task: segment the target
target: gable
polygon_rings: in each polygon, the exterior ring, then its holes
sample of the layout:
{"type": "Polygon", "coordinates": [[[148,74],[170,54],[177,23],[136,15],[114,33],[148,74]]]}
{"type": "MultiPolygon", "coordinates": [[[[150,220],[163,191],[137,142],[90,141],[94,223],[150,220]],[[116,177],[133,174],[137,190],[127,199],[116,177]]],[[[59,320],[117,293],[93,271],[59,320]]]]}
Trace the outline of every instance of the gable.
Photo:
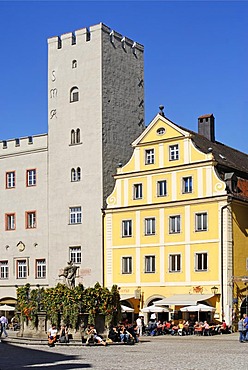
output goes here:
{"type": "Polygon", "coordinates": [[[159,114],[158,114],[142,133],[132,144],[134,146],[144,145],[145,144],[155,142],[171,140],[190,136],[190,133],[182,129],[165,117],[159,114]]]}

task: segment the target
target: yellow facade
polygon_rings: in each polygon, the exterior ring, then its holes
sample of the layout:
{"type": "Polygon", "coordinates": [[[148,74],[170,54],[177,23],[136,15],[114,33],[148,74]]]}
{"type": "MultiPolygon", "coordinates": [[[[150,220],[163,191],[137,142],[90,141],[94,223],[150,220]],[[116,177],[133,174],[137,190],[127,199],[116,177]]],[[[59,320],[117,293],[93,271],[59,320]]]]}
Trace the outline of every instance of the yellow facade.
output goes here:
{"type": "MultiPolygon", "coordinates": [[[[107,200],[108,205],[105,214],[105,282],[108,287],[115,283],[121,287],[121,291],[131,296],[137,288],[141,289],[142,297],[139,307],[150,304],[154,300],[178,294],[200,294],[211,295],[213,286],[218,288],[217,295],[213,296],[209,302],[216,305],[216,318],[224,316],[223,312],[230,302],[221,301],[220,294],[228,289],[233,272],[222,275],[221,270],[228,270],[230,262],[226,256],[230,237],[230,230],[225,228],[229,223],[232,210],[228,205],[228,196],[225,183],[217,173],[212,153],[204,153],[196,147],[189,132],[179,127],[161,115],[157,115],[147,128],[133,144],[134,152],[129,162],[117,171],[115,188],[107,200]]],[[[243,235],[233,222],[234,235],[237,242],[235,262],[240,258],[239,246],[243,243],[247,244],[247,222],[243,226],[243,235]]],[[[248,265],[246,259],[240,268],[236,267],[236,274],[244,274],[244,266],[248,265]]],[[[237,209],[240,224],[248,207],[242,210],[237,209]]],[[[231,314],[227,309],[225,318],[231,314]]]]}

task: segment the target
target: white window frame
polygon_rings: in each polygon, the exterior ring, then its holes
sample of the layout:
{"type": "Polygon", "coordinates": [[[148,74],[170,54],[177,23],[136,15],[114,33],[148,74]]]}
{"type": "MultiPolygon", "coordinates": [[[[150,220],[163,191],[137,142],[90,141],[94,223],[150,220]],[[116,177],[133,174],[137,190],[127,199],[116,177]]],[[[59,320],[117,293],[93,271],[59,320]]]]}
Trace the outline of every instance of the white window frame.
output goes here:
{"type": "Polygon", "coordinates": [[[1,260],[0,263],[0,278],[1,280],[6,279],[10,278],[9,277],[9,265],[7,260],[1,260]]]}
{"type": "Polygon", "coordinates": [[[122,220],[122,237],[132,237],[132,220],[128,219],[130,220],[122,220]]]}
{"type": "Polygon", "coordinates": [[[158,180],[157,183],[157,196],[160,197],[167,196],[167,180],[158,180]]]}
{"type": "Polygon", "coordinates": [[[70,221],[69,223],[70,225],[75,224],[81,224],[82,222],[82,209],[79,205],[78,207],[70,207],[70,217],[69,221],[70,221]]]}
{"type": "Polygon", "coordinates": [[[16,261],[17,265],[16,264],[17,268],[17,279],[26,279],[28,275],[28,269],[27,260],[22,259],[21,261],[21,259],[16,261]]]}
{"type": "Polygon", "coordinates": [[[198,272],[203,272],[208,271],[208,253],[206,252],[199,252],[195,253],[195,271],[198,272]]]}
{"type": "Polygon", "coordinates": [[[144,268],[145,273],[155,273],[156,269],[155,260],[155,255],[148,255],[146,256],[145,257],[145,270],[144,268]]]}
{"type": "Polygon", "coordinates": [[[15,171],[8,171],[10,172],[6,172],[6,188],[11,189],[11,188],[15,188],[15,171]]]}
{"type": "Polygon", "coordinates": [[[71,261],[75,264],[81,264],[82,260],[82,253],[81,246],[71,246],[70,248],[69,246],[69,251],[70,257],[69,255],[70,261],[71,261]]]}
{"type": "Polygon", "coordinates": [[[27,185],[28,187],[35,186],[36,186],[36,169],[28,169],[27,172],[27,185]]]}
{"type": "Polygon", "coordinates": [[[28,229],[32,229],[36,228],[36,211],[27,211],[26,214],[26,228],[28,229]]]}
{"type": "Polygon", "coordinates": [[[169,148],[169,159],[170,161],[179,160],[179,145],[177,144],[173,144],[175,145],[170,145],[169,148]]]}
{"type": "Polygon", "coordinates": [[[134,184],[133,187],[133,199],[142,199],[143,196],[142,192],[143,194],[143,184],[141,183],[137,183],[139,184],[134,184]]]}
{"type": "Polygon", "coordinates": [[[145,235],[155,235],[156,229],[156,222],[155,217],[148,217],[150,218],[145,218],[145,235]]]}
{"type": "Polygon", "coordinates": [[[195,216],[195,231],[198,232],[207,231],[208,229],[208,216],[207,212],[202,212],[200,213],[196,213],[195,216]]]}
{"type": "Polygon", "coordinates": [[[44,259],[36,259],[36,278],[38,279],[42,279],[46,278],[46,260],[44,259]]]}
{"type": "Polygon", "coordinates": [[[145,152],[145,164],[147,165],[156,163],[155,162],[155,154],[154,149],[146,149],[145,152]]]}
{"type": "Polygon", "coordinates": [[[122,274],[132,274],[132,256],[123,256],[121,261],[122,274]]]}
{"type": "Polygon", "coordinates": [[[181,231],[181,216],[179,215],[171,215],[173,216],[169,216],[169,233],[171,234],[180,233],[181,231]]]}
{"type": "Polygon", "coordinates": [[[181,272],[181,254],[169,254],[169,272],[173,273],[176,272],[181,272]]]}
{"type": "Polygon", "coordinates": [[[192,193],[193,189],[193,180],[192,176],[186,176],[188,177],[183,177],[182,180],[182,193],[185,194],[192,193]]]}
{"type": "Polygon", "coordinates": [[[15,230],[15,215],[14,213],[10,213],[5,215],[6,219],[6,231],[15,230]]]}

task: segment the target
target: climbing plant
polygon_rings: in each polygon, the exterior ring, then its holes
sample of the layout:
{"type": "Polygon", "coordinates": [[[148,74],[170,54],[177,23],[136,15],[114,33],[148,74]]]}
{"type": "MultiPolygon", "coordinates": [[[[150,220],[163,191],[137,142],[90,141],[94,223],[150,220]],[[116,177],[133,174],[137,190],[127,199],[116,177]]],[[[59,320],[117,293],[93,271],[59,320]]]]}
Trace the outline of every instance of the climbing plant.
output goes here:
{"type": "Polygon", "coordinates": [[[35,321],[39,310],[45,311],[48,319],[57,325],[60,324],[61,319],[66,323],[71,325],[75,329],[79,323],[80,315],[83,314],[88,314],[88,323],[95,323],[96,316],[100,314],[105,315],[105,324],[116,324],[120,319],[121,314],[119,288],[115,285],[112,286],[111,290],[96,283],[94,287],[86,288],[86,289],[80,284],[72,289],[63,284],[59,284],[55,287],[46,289],[42,288],[35,289],[31,289],[30,284],[17,288],[17,309],[21,314],[29,320],[35,321]]]}

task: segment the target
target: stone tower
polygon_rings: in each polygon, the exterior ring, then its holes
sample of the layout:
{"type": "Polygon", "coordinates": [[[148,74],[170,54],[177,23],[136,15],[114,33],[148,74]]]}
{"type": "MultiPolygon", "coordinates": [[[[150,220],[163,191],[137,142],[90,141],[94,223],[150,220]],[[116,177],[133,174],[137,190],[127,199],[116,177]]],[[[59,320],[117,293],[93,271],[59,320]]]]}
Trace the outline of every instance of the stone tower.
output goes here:
{"type": "Polygon", "coordinates": [[[105,206],[105,199],[111,192],[114,184],[113,179],[118,164],[127,162],[133,152],[130,143],[144,130],[144,77],[143,46],[123,36],[101,23],[94,26],[48,39],[48,188],[48,213],[49,267],[50,285],[58,283],[58,272],[71,258],[79,267],[79,280],[86,286],[94,285],[96,281],[103,283],[103,230],[101,209],[105,206]]]}

